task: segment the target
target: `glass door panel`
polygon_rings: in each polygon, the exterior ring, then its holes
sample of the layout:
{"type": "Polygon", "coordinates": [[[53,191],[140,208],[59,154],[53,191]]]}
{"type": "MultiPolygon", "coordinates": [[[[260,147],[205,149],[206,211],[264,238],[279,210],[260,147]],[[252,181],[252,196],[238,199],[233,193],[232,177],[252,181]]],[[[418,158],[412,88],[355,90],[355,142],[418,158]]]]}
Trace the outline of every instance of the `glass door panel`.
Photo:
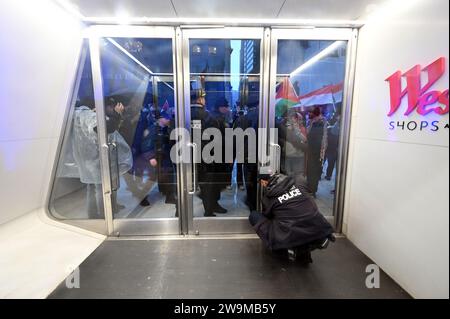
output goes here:
{"type": "Polygon", "coordinates": [[[248,217],[251,210],[256,210],[258,198],[257,176],[258,172],[257,151],[258,129],[260,124],[261,88],[261,49],[263,29],[251,30],[254,37],[246,33],[247,28],[238,33],[238,28],[220,28],[207,30],[187,30],[183,32],[185,54],[189,61],[185,67],[185,105],[190,108],[188,116],[192,143],[196,145],[198,161],[192,171],[195,188],[192,197],[192,233],[208,234],[213,233],[244,233],[251,232],[248,222],[248,217]]]}
{"type": "Polygon", "coordinates": [[[175,234],[180,233],[178,204],[177,165],[170,159],[170,152],[173,143],[170,138],[171,133],[176,127],[176,96],[174,80],[174,28],[167,31],[172,37],[124,37],[104,37],[99,40],[100,65],[103,89],[105,124],[107,135],[109,171],[111,182],[111,206],[114,223],[114,235],[142,235],[175,234]]]}
{"type": "Polygon", "coordinates": [[[348,58],[347,53],[352,30],[320,32],[313,30],[304,30],[293,32],[293,30],[275,30],[272,35],[271,110],[270,124],[278,129],[278,141],[281,151],[279,166],[279,172],[293,177],[300,182],[306,184],[315,198],[321,213],[333,219],[335,211],[337,183],[340,162],[336,162],[340,156],[340,140],[343,109],[343,99],[345,90],[348,58]]]}

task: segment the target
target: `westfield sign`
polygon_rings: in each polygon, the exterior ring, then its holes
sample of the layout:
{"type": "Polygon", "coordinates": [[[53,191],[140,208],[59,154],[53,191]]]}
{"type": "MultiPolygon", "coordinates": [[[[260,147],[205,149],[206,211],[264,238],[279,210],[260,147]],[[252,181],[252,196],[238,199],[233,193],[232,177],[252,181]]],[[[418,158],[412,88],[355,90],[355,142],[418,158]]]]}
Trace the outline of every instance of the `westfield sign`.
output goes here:
{"type": "MultiPolygon", "coordinates": [[[[389,83],[390,91],[390,109],[387,115],[391,117],[399,112],[403,99],[407,98],[407,107],[403,114],[407,117],[415,111],[420,115],[424,116],[432,113],[443,116],[449,113],[449,89],[443,91],[431,89],[438,80],[444,76],[446,65],[446,61],[443,56],[427,66],[423,68],[418,64],[406,72],[397,71],[385,80],[389,83]],[[426,78],[426,83],[422,83],[424,78],[426,78]],[[422,71],[426,75],[422,78],[422,71]]],[[[435,121],[429,122],[425,121],[417,122],[416,121],[404,122],[390,122],[390,129],[393,130],[396,126],[412,131],[418,129],[423,130],[427,127],[433,131],[438,131],[440,127],[440,121],[435,121]]],[[[447,123],[444,128],[449,128],[447,123]]]]}

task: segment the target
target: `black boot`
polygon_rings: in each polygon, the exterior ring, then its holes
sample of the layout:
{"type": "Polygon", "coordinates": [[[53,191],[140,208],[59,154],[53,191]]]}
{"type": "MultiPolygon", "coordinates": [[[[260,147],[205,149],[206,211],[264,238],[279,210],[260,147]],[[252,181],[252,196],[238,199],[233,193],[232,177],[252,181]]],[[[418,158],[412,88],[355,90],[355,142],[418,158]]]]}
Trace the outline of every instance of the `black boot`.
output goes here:
{"type": "Polygon", "coordinates": [[[309,250],[312,251],[317,249],[322,250],[327,248],[329,244],[332,240],[330,237],[326,237],[326,238],[318,240],[315,241],[309,244],[309,250]]]}
{"type": "Polygon", "coordinates": [[[204,215],[204,217],[216,217],[216,215],[212,212],[205,212],[204,215]]]}
{"type": "Polygon", "coordinates": [[[168,194],[170,195],[166,195],[165,205],[166,204],[177,204],[177,202],[176,197],[172,194],[168,194]]]}
{"type": "Polygon", "coordinates": [[[213,212],[215,213],[222,214],[226,214],[228,212],[227,209],[224,208],[217,203],[217,205],[213,208],[213,212]]]}
{"type": "Polygon", "coordinates": [[[151,205],[150,204],[146,196],[140,203],[140,206],[146,207],[151,205]]]}
{"type": "Polygon", "coordinates": [[[300,265],[307,266],[313,262],[311,255],[311,253],[309,250],[305,251],[303,250],[299,250],[301,251],[298,251],[296,256],[296,260],[300,265]]]}

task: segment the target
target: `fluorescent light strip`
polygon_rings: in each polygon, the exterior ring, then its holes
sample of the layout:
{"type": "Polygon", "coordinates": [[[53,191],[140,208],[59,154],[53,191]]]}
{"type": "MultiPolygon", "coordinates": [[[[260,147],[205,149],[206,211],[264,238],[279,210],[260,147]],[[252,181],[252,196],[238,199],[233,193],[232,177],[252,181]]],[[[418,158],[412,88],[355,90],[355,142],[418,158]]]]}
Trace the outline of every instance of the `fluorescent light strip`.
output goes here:
{"type": "Polygon", "coordinates": [[[310,67],[320,60],[328,55],[346,43],[346,41],[335,41],[335,42],[323,50],[306,62],[300,66],[290,74],[290,77],[294,77],[293,76],[300,73],[306,69],[310,67]]]}
{"type": "MultiPolygon", "coordinates": [[[[112,38],[107,38],[107,40],[115,46],[122,52],[135,62],[137,64],[150,74],[151,76],[155,76],[153,72],[146,66],[136,58],[112,38]]],[[[161,80],[160,77],[156,76],[156,79],[159,81],[163,83],[173,90],[174,90],[174,87],[171,86],[167,83],[163,81],[160,81],[161,80]]]]}
{"type": "MultiPolygon", "coordinates": [[[[149,24],[172,25],[189,25],[193,24],[202,25],[217,25],[256,25],[301,26],[329,26],[352,27],[359,27],[364,24],[358,20],[331,20],[309,19],[258,19],[236,18],[161,18],[139,17],[130,17],[126,20],[128,24],[149,24]]],[[[83,21],[90,23],[120,24],[124,18],[116,17],[93,17],[85,17],[83,21]]]]}

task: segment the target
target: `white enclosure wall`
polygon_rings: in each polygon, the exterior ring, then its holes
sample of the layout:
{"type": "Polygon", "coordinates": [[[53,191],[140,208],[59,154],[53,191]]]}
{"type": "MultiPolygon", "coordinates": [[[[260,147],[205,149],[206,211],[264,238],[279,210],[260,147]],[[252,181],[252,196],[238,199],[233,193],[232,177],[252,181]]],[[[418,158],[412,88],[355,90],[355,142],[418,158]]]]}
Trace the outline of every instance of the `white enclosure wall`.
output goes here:
{"type": "Polygon", "coordinates": [[[76,72],[81,44],[81,26],[79,21],[62,10],[54,3],[48,0],[0,0],[0,204],[0,298],[44,298],[76,268],[103,241],[104,237],[51,221],[45,217],[44,207],[64,115],[76,72]]]}
{"type": "MultiPolygon", "coordinates": [[[[449,119],[448,114],[443,116],[432,113],[423,117],[415,111],[409,116],[403,115],[407,106],[407,96],[403,100],[399,111],[391,117],[387,117],[390,107],[389,83],[384,80],[398,70],[406,72],[419,63],[423,68],[440,57],[445,57],[446,65],[445,73],[429,90],[445,91],[449,86],[448,60],[449,56],[449,0],[414,0],[410,1],[395,1],[377,16],[373,16],[360,32],[350,155],[344,228],[350,240],[415,297],[423,298],[436,297],[449,298],[449,131],[445,127],[449,119]],[[397,127],[391,131],[389,121],[441,122],[439,131],[433,132],[429,129],[411,131],[397,127]]],[[[422,87],[428,78],[422,74],[422,87]]]]}
{"type": "Polygon", "coordinates": [[[81,26],[78,20],[49,0],[0,0],[0,181],[0,225],[44,205],[63,118],[77,66],[81,37],[81,26]]]}

